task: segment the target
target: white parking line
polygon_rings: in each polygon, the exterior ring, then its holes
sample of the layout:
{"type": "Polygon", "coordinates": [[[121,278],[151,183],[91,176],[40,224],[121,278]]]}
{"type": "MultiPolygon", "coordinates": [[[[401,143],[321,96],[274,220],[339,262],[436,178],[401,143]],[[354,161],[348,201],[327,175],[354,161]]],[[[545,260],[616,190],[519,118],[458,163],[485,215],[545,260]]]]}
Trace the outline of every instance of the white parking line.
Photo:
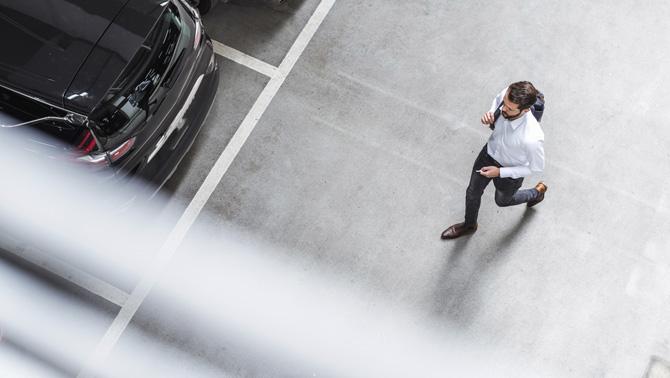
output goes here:
{"type": "Polygon", "coordinates": [[[156,258],[147,274],[132,292],[125,304],[97,346],[91,358],[78,377],[84,377],[95,376],[97,370],[109,355],[133,317],[171,259],[187,233],[223,176],[232,163],[256,125],[308,44],[329,12],[336,0],[322,0],[293,44],[274,75],[267,84],[236,132],[218,159],[196,194],[159,251],[156,258]]]}
{"type": "Polygon", "coordinates": [[[126,303],[129,294],[100,279],[93,276],[80,269],[73,266],[57,258],[52,257],[36,249],[28,247],[21,250],[21,253],[15,253],[13,249],[7,249],[7,251],[34,265],[39,267],[84,289],[120,307],[126,303]]]}
{"type": "MultiPolygon", "coordinates": [[[[35,250],[24,250],[20,257],[29,262],[44,269],[57,276],[63,278],[76,285],[120,307],[125,304],[129,294],[117,288],[112,285],[58,259],[51,258],[47,255],[35,250]]],[[[213,40],[213,45],[215,53],[244,66],[271,78],[275,76],[278,72],[278,68],[221,43],[213,40]]]]}
{"type": "Polygon", "coordinates": [[[274,77],[277,72],[277,67],[271,65],[258,59],[248,55],[240,51],[214,40],[212,40],[215,53],[258,72],[271,78],[274,77]]]}

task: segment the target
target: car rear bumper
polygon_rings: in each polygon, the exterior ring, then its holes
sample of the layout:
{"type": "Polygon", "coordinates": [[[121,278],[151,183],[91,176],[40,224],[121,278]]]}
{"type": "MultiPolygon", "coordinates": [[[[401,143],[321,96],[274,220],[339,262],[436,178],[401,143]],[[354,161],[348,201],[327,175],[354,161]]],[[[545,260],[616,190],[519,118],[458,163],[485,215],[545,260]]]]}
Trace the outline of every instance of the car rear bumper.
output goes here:
{"type": "Polygon", "coordinates": [[[149,144],[143,148],[140,158],[141,162],[133,171],[123,173],[128,181],[143,188],[153,196],[167,182],[190,149],[203,126],[214,101],[218,87],[219,71],[211,43],[207,41],[205,49],[193,75],[190,87],[184,91],[186,98],[173,118],[169,120],[170,126],[159,136],[149,144]],[[213,69],[208,70],[210,59],[214,65],[213,69]]]}

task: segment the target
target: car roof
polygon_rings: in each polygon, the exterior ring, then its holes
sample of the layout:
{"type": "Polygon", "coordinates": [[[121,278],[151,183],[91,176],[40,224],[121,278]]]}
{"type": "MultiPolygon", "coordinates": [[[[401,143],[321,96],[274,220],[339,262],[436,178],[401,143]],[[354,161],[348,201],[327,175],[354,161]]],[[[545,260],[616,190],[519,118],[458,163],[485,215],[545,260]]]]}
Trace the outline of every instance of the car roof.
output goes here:
{"type": "Polygon", "coordinates": [[[165,0],[2,0],[0,9],[0,84],[58,106],[86,114],[96,105],[137,50],[163,10],[165,0]]]}
{"type": "Polygon", "coordinates": [[[0,59],[0,82],[22,92],[62,106],[63,95],[79,68],[109,25],[128,0],[104,0],[100,1],[82,0],[3,0],[0,6],[0,32],[2,36],[0,59]]]}

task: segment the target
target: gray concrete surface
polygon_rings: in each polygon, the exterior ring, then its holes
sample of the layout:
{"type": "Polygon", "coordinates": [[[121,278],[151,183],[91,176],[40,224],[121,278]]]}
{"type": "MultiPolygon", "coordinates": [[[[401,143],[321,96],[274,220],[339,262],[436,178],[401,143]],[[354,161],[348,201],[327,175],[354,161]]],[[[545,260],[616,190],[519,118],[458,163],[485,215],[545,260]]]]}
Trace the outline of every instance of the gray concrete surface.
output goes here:
{"type": "MultiPolygon", "coordinates": [[[[411,308],[433,322],[458,329],[469,338],[514,355],[529,365],[546,369],[547,377],[639,377],[652,371],[650,361],[670,359],[670,199],[667,193],[670,131],[665,125],[670,31],[666,18],[669,2],[533,1],[520,4],[498,1],[364,1],[338,0],[211,198],[193,234],[213,224],[222,231],[232,229],[275,247],[280,258],[353,284],[375,298],[411,308]],[[472,163],[490,133],[478,121],[494,95],[510,82],[530,79],[546,94],[547,106],[542,125],[546,136],[547,170],[540,176],[527,178],[526,187],[541,179],[550,186],[545,201],[534,209],[495,207],[491,188],[484,195],[477,234],[448,243],[439,239],[440,231],[463,218],[464,194],[472,163]]],[[[151,295],[111,358],[132,354],[127,338],[144,339],[146,355],[154,353],[151,340],[159,339],[171,346],[161,365],[148,365],[136,372],[161,372],[161,376],[306,376],[305,367],[277,366],[266,356],[226,349],[229,344],[210,335],[181,309],[157,308],[151,295]],[[190,372],[180,361],[189,354],[202,360],[206,371],[190,372]]],[[[277,66],[318,4],[317,0],[292,1],[281,11],[241,0],[221,5],[204,19],[212,38],[277,66]]],[[[178,210],[190,199],[268,79],[221,58],[223,70],[218,100],[197,143],[166,189],[178,210]]],[[[193,257],[178,254],[173,269],[193,257]]],[[[208,286],[209,277],[196,277],[208,286]]]]}
{"type": "Polygon", "coordinates": [[[209,35],[214,39],[227,45],[275,66],[278,66],[318,4],[316,1],[298,0],[292,0],[278,7],[274,7],[271,0],[233,0],[214,9],[204,19],[204,24],[209,35]]]}
{"type": "Polygon", "coordinates": [[[338,1],[208,204],[223,227],[238,227],[287,250],[293,257],[310,261],[316,270],[326,267],[368,289],[465,329],[470,336],[516,352],[567,377],[633,377],[642,375],[652,355],[669,357],[669,236],[667,145],[670,134],[662,121],[667,90],[668,27],[662,16],[668,12],[667,3],[533,2],[521,5],[501,2],[381,1],[338,1]],[[462,218],[465,187],[473,159],[489,134],[477,121],[494,94],[510,82],[524,79],[532,80],[547,95],[547,109],[543,125],[546,136],[547,168],[542,176],[527,179],[528,186],[543,178],[550,188],[545,201],[535,209],[495,207],[490,189],[485,195],[479,231],[471,238],[450,242],[439,241],[439,232],[462,218]]]}

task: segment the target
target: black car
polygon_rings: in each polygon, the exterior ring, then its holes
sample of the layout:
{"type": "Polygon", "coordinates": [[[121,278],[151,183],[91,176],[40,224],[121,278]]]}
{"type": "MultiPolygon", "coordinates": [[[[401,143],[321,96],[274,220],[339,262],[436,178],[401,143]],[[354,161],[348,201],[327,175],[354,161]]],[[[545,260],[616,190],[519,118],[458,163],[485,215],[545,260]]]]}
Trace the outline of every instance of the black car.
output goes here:
{"type": "Polygon", "coordinates": [[[0,0],[0,135],[19,129],[32,128],[40,131],[29,142],[40,146],[40,152],[51,149],[55,155],[64,151],[74,160],[107,173],[110,180],[123,181],[140,178],[157,189],[166,182],[195,139],[213,102],[218,84],[218,69],[211,41],[204,32],[198,11],[185,0],[0,0]]]}

